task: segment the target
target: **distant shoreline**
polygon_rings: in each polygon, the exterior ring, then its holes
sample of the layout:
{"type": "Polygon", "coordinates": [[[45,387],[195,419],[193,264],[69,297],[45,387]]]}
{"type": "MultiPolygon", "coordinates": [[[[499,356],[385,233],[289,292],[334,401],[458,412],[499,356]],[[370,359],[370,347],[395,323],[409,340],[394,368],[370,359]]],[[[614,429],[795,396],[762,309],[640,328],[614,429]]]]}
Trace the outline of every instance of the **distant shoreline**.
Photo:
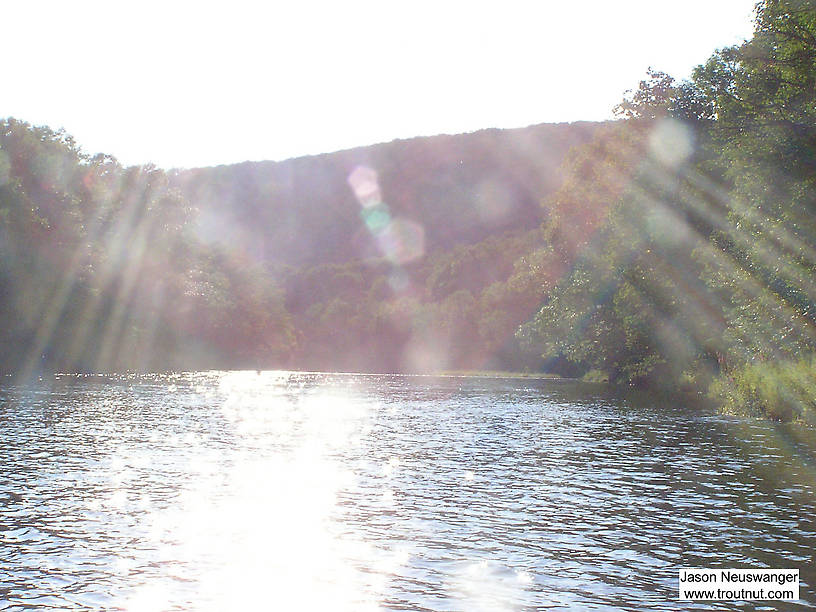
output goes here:
{"type": "Polygon", "coordinates": [[[513,379],[542,379],[558,381],[562,380],[567,381],[579,380],[579,379],[560,376],[555,374],[545,373],[534,373],[503,371],[461,370],[454,370],[452,371],[444,371],[431,376],[473,378],[490,378],[513,379]]]}

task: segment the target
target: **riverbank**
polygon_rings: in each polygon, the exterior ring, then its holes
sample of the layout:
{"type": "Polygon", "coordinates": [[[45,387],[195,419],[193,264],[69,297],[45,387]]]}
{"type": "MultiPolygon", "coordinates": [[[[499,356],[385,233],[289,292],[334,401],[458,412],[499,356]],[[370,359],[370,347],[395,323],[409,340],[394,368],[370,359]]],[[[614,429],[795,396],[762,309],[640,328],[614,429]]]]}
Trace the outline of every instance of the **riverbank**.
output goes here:
{"type": "Polygon", "coordinates": [[[494,371],[490,370],[451,370],[440,372],[434,375],[441,376],[461,377],[484,378],[509,379],[537,379],[560,380],[578,380],[573,378],[563,377],[556,374],[535,372],[494,371]]]}

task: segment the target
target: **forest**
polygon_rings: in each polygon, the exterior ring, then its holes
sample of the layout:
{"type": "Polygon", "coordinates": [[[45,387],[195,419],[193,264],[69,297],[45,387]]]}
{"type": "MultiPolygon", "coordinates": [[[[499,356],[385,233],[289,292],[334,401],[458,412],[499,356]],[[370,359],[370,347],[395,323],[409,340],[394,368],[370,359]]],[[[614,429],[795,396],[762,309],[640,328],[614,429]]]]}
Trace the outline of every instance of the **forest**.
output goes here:
{"type": "Polygon", "coordinates": [[[255,162],[210,168],[164,170],[151,166],[124,167],[111,155],[87,155],[69,133],[11,118],[0,122],[0,372],[24,379],[46,372],[81,373],[232,368],[432,373],[450,370],[493,369],[552,373],[621,385],[703,394],[727,409],[782,420],[816,421],[816,7],[800,0],[766,0],[758,4],[753,37],[741,45],[718,50],[684,82],[653,68],[614,110],[617,121],[552,125],[406,140],[281,162],[255,162]]]}

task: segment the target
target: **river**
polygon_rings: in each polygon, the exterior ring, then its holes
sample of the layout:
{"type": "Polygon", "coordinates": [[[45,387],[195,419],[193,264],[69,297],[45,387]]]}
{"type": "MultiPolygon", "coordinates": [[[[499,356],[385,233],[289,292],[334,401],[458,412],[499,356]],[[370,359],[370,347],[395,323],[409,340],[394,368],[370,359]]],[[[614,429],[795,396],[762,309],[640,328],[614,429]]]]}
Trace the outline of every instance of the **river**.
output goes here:
{"type": "Polygon", "coordinates": [[[800,602],[769,603],[764,609],[810,609],[816,607],[816,463],[811,432],[768,422],[720,416],[677,399],[611,395],[602,386],[548,380],[326,374],[252,371],[109,377],[49,376],[38,385],[0,387],[0,610],[82,610],[523,610],[556,609],[628,610],[755,609],[753,603],[677,601],[680,567],[760,567],[800,569],[800,602]]]}

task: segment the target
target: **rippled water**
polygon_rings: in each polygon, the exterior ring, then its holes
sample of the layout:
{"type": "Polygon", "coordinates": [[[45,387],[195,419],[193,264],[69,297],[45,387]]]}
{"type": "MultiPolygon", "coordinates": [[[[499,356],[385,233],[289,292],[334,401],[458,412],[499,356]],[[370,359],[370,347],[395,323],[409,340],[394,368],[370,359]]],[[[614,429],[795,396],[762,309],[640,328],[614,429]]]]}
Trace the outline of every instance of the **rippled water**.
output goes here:
{"type": "Polygon", "coordinates": [[[385,376],[212,372],[186,375],[103,379],[60,378],[39,387],[0,389],[0,609],[211,610],[524,610],[558,608],[613,610],[735,609],[739,603],[697,604],[676,601],[678,567],[764,567],[801,569],[800,603],[769,604],[765,609],[816,608],[816,468],[812,447],[794,438],[795,430],[767,423],[719,417],[664,400],[607,398],[595,387],[563,382],[385,376]]]}

